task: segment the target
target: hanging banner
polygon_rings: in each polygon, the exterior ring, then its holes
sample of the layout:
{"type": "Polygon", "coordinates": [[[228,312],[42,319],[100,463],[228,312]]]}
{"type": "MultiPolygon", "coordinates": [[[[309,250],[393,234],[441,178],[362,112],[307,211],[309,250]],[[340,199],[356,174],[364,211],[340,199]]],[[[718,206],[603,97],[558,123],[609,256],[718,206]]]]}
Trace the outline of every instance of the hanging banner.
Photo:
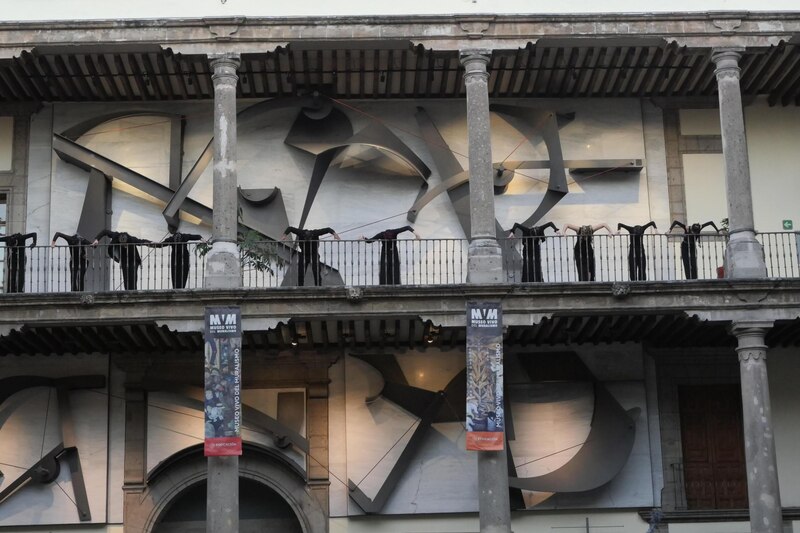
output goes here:
{"type": "Polygon", "coordinates": [[[205,317],[205,435],[204,448],[205,456],[229,456],[242,454],[241,425],[241,315],[239,307],[229,308],[206,308],[205,317]]]}
{"type": "Polygon", "coordinates": [[[500,302],[468,302],[467,307],[466,349],[467,357],[467,379],[466,418],[467,422],[466,449],[474,451],[498,451],[504,449],[505,437],[503,383],[503,351],[502,310],[500,302]]]}

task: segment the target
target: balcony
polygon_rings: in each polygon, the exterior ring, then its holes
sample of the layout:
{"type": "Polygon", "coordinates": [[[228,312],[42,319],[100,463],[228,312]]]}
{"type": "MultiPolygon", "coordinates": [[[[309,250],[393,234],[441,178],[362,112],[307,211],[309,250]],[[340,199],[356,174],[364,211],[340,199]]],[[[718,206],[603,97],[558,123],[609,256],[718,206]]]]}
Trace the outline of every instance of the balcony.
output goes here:
{"type": "MultiPolygon", "coordinates": [[[[460,284],[466,282],[468,241],[459,239],[396,240],[396,256],[390,242],[321,240],[318,245],[318,261],[312,243],[294,242],[260,242],[242,250],[242,287],[256,289],[298,286],[299,262],[305,265],[304,285],[341,286],[403,285],[410,286],[439,286],[460,284]]],[[[53,293],[81,290],[98,292],[126,290],[123,267],[129,267],[127,288],[148,291],[202,288],[205,262],[204,245],[189,243],[186,256],[169,247],[151,247],[144,245],[99,245],[95,247],[48,246],[11,250],[0,248],[0,263],[4,269],[3,292],[53,293]],[[82,287],[80,266],[85,265],[82,287]]],[[[592,251],[577,247],[577,236],[547,236],[534,243],[519,239],[501,240],[506,281],[510,284],[535,283],[580,283],[593,277],[587,273],[594,269],[593,280],[600,283],[631,282],[629,258],[630,235],[598,235],[593,236],[592,251]],[[528,256],[527,275],[524,269],[523,254],[528,256]]],[[[643,236],[644,263],[640,263],[634,281],[677,282],[687,280],[687,273],[681,253],[682,235],[650,234],[643,236]]],[[[768,278],[800,278],[799,249],[800,233],[759,233],[758,238],[764,248],[768,278]]],[[[703,234],[697,241],[695,249],[696,279],[707,280],[724,277],[724,252],[726,241],[725,235],[703,234]]]]}

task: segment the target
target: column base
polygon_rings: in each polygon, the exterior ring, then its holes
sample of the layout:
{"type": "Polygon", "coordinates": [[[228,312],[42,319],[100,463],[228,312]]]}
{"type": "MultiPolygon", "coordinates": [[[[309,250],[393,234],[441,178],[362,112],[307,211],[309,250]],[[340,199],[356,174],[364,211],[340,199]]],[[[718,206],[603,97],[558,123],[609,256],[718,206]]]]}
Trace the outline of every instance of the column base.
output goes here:
{"type": "Polygon", "coordinates": [[[754,234],[749,232],[739,232],[731,235],[725,254],[726,270],[726,278],[762,278],[766,277],[766,267],[763,248],[756,240],[754,234]]]}
{"type": "Polygon", "coordinates": [[[241,286],[241,269],[238,248],[235,243],[218,242],[213,245],[213,247],[206,257],[204,279],[204,288],[209,289],[221,289],[236,288],[241,286]]]}
{"type": "Polygon", "coordinates": [[[499,245],[495,239],[475,239],[469,244],[468,261],[468,268],[467,283],[501,283],[505,281],[503,272],[502,255],[502,251],[499,245]]]}

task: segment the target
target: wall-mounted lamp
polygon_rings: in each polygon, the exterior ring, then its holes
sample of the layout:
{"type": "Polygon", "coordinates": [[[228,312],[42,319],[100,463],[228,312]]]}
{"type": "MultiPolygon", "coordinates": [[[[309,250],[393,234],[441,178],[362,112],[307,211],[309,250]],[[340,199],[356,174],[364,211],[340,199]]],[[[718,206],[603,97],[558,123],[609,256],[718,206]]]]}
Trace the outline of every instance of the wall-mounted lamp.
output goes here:
{"type": "Polygon", "coordinates": [[[423,336],[425,343],[429,345],[434,343],[437,339],[440,332],[440,328],[434,325],[429,320],[425,325],[423,336]]]}

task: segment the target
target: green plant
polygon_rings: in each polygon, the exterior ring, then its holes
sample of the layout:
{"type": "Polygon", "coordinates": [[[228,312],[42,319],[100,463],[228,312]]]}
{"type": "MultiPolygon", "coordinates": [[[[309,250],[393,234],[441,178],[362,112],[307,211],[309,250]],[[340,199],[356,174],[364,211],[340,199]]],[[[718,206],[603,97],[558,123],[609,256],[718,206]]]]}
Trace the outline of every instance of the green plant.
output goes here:
{"type": "MultiPolygon", "coordinates": [[[[275,274],[274,267],[279,267],[285,265],[286,260],[280,256],[279,251],[280,244],[269,239],[261,233],[251,229],[247,229],[247,231],[237,233],[237,241],[240,251],[240,261],[242,269],[251,269],[261,272],[266,272],[270,274],[275,274]]],[[[204,257],[212,248],[213,243],[210,239],[208,242],[197,244],[197,252],[200,257],[204,257]]]]}

